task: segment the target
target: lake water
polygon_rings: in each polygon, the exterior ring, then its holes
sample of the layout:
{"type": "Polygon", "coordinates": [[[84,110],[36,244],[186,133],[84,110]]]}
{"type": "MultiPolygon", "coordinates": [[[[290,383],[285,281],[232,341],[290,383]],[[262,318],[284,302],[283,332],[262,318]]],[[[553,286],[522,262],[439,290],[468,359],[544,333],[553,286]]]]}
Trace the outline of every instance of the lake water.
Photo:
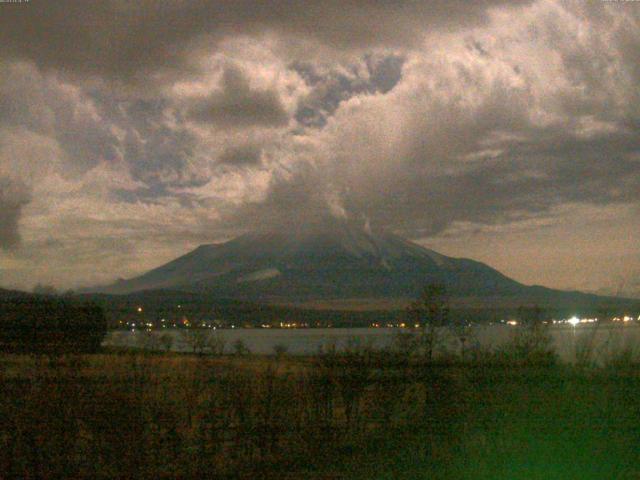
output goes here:
{"type": "MultiPolygon", "coordinates": [[[[288,353],[300,355],[317,353],[319,349],[335,345],[338,350],[342,349],[350,343],[355,342],[380,348],[390,345],[401,329],[377,328],[319,328],[317,329],[230,329],[211,331],[211,335],[219,336],[226,344],[225,351],[231,352],[235,341],[242,340],[251,352],[259,354],[272,354],[276,346],[280,345],[286,347],[288,353]]],[[[628,348],[640,353],[640,326],[636,322],[604,325],[552,326],[549,330],[554,346],[561,359],[568,362],[574,361],[577,353],[586,346],[590,346],[596,360],[601,361],[615,353],[628,348]]],[[[173,337],[172,351],[190,351],[191,348],[179,330],[166,330],[146,334],[145,332],[115,331],[108,333],[103,345],[114,346],[143,347],[149,344],[148,335],[158,336],[167,333],[173,337]]],[[[471,333],[468,345],[488,349],[498,347],[511,339],[518,327],[503,325],[471,327],[471,333]]],[[[454,351],[459,348],[459,344],[446,333],[442,344],[444,348],[454,351]]]]}

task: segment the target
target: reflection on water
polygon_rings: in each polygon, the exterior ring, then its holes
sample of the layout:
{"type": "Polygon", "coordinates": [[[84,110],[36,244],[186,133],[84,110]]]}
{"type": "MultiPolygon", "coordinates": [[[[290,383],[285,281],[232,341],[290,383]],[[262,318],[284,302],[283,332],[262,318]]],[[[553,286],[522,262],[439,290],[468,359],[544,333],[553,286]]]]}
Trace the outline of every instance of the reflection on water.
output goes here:
{"type": "MultiPolygon", "coordinates": [[[[335,345],[337,349],[341,349],[354,340],[361,344],[381,348],[388,347],[401,329],[379,328],[361,328],[333,329],[319,328],[317,329],[232,329],[212,331],[212,335],[220,336],[226,343],[226,351],[231,352],[235,341],[242,340],[251,352],[259,354],[273,354],[275,346],[284,346],[290,354],[315,354],[321,348],[335,345]]],[[[577,352],[589,350],[596,360],[606,358],[614,353],[629,349],[635,350],[640,347],[640,325],[634,324],[559,326],[548,327],[556,351],[562,360],[571,362],[575,360],[577,352]]],[[[468,346],[487,349],[496,348],[510,340],[518,327],[502,325],[472,327],[468,346]]],[[[138,347],[145,345],[144,332],[114,331],[108,334],[104,344],[111,346],[121,346],[138,347]]],[[[172,351],[190,351],[191,347],[178,330],[164,330],[150,333],[155,336],[167,334],[173,338],[172,351]]],[[[459,348],[455,338],[443,334],[442,348],[454,351],[459,348]]]]}

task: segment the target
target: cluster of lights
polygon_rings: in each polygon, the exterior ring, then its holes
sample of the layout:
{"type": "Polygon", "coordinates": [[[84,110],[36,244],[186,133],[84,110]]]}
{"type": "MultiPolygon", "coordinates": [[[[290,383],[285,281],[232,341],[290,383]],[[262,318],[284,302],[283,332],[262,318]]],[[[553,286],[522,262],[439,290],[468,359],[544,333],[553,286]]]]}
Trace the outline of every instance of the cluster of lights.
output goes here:
{"type": "Polygon", "coordinates": [[[305,328],[309,327],[307,323],[287,322],[280,322],[279,326],[281,327],[279,328],[305,328]]]}
{"type": "MultiPolygon", "coordinates": [[[[580,324],[598,323],[598,318],[581,318],[574,316],[570,318],[559,320],[552,320],[551,324],[568,324],[574,327],[580,324]]],[[[384,325],[376,322],[370,324],[370,328],[380,328],[384,327],[391,328],[410,328],[411,326],[404,323],[392,324],[394,323],[388,323],[384,325]]],[[[280,328],[308,328],[308,323],[288,322],[279,322],[280,328]]],[[[614,317],[611,321],[626,323],[637,320],[631,316],[625,315],[621,317],[614,317]]],[[[509,320],[501,320],[501,323],[505,323],[510,326],[516,326],[520,323],[514,319],[509,320]]],[[[150,331],[154,327],[152,323],[149,322],[140,324],[140,327],[145,328],[150,331]]],[[[208,328],[217,329],[212,324],[202,321],[201,328],[208,328]]],[[[136,327],[136,322],[127,322],[126,326],[134,331],[136,327]]],[[[191,324],[188,319],[184,318],[180,323],[188,328],[191,324]]],[[[135,310],[139,313],[143,313],[143,306],[137,306],[135,310]]],[[[161,319],[162,328],[167,328],[166,319],[161,319]]],[[[261,324],[260,328],[272,328],[271,324],[261,324]]],[[[421,324],[417,323],[412,327],[419,328],[421,324]]],[[[182,308],[182,305],[177,305],[178,310],[182,308]]],[[[177,327],[177,323],[173,323],[173,327],[177,327]]],[[[325,327],[331,328],[331,323],[325,327]]],[[[640,314],[637,319],[640,323],[640,314]]],[[[229,326],[234,329],[235,325],[229,326]]],[[[118,322],[122,325],[122,320],[118,322]]],[[[550,323],[545,320],[545,324],[550,323]]],[[[315,326],[320,326],[318,322],[315,326]]]]}
{"type": "Polygon", "coordinates": [[[574,316],[567,320],[567,324],[568,323],[575,327],[577,325],[582,322],[578,318],[574,316]]]}
{"type": "MultiPolygon", "coordinates": [[[[570,318],[558,320],[551,320],[551,322],[543,321],[544,324],[552,323],[553,325],[557,325],[568,324],[575,327],[580,324],[593,324],[598,322],[598,318],[580,318],[576,316],[573,316],[570,318]]],[[[615,317],[611,320],[614,322],[624,322],[622,323],[632,322],[636,320],[632,316],[626,315],[622,317],[615,317]]],[[[501,320],[501,322],[510,326],[516,326],[520,324],[516,319],[506,320],[501,320]]],[[[640,321],[640,316],[638,316],[637,321],[640,321]]]]}
{"type": "Polygon", "coordinates": [[[388,323],[385,325],[376,322],[369,324],[370,329],[371,328],[420,328],[420,324],[418,323],[413,324],[413,325],[405,323],[397,323],[399,324],[388,323]]]}
{"type": "MultiPolygon", "coordinates": [[[[634,318],[628,315],[626,315],[621,318],[619,317],[615,317],[611,320],[614,322],[629,322],[634,321],[634,318]]],[[[638,316],[637,321],[640,321],[640,316],[638,316]]]]}
{"type": "MultiPolygon", "coordinates": [[[[142,322],[138,324],[137,322],[126,322],[126,327],[131,329],[132,332],[135,332],[136,328],[144,329],[148,331],[151,331],[153,327],[153,323],[149,322],[142,322]]],[[[118,323],[123,324],[122,320],[118,323]]]]}
{"type": "Polygon", "coordinates": [[[596,318],[579,318],[576,316],[571,317],[571,318],[563,320],[554,320],[553,323],[556,324],[567,324],[567,323],[575,327],[579,324],[594,323],[595,323],[599,320],[596,318]]]}

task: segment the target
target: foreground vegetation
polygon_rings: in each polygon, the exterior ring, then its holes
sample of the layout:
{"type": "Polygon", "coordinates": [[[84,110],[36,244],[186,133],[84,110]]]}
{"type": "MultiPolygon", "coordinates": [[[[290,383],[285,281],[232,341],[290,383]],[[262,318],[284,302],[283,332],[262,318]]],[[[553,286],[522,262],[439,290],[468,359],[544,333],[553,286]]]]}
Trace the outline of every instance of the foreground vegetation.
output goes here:
{"type": "Polygon", "coordinates": [[[3,478],[415,478],[466,479],[639,478],[637,441],[640,433],[640,373],[632,354],[622,355],[597,368],[587,363],[559,366],[543,332],[535,329],[514,336],[513,342],[496,352],[468,351],[462,354],[432,356],[432,339],[423,334],[399,337],[393,349],[378,351],[356,343],[340,353],[330,349],[311,357],[290,357],[280,348],[271,356],[253,356],[238,348],[235,355],[186,355],[129,351],[38,356],[6,354],[0,357],[0,469],[3,478]]]}

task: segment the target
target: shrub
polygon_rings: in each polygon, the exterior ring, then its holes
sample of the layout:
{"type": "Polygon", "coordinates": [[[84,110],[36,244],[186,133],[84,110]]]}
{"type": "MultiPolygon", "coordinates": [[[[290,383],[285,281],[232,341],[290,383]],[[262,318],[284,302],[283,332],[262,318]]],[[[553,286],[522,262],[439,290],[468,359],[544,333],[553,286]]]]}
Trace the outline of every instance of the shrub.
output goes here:
{"type": "Polygon", "coordinates": [[[245,342],[241,339],[237,339],[232,345],[233,351],[235,355],[240,356],[248,355],[250,352],[251,354],[250,349],[246,346],[245,342]]]}
{"type": "Polygon", "coordinates": [[[288,347],[286,345],[282,344],[275,344],[273,348],[274,355],[278,358],[282,358],[286,355],[288,351],[288,347]]]}
{"type": "Polygon", "coordinates": [[[159,339],[160,343],[166,352],[170,351],[173,345],[174,339],[172,335],[168,333],[165,333],[161,335],[159,339]]]}
{"type": "Polygon", "coordinates": [[[546,328],[542,326],[530,326],[518,328],[509,343],[496,350],[496,360],[502,359],[509,363],[525,365],[553,365],[557,363],[557,354],[554,349],[551,338],[546,328]]]}

